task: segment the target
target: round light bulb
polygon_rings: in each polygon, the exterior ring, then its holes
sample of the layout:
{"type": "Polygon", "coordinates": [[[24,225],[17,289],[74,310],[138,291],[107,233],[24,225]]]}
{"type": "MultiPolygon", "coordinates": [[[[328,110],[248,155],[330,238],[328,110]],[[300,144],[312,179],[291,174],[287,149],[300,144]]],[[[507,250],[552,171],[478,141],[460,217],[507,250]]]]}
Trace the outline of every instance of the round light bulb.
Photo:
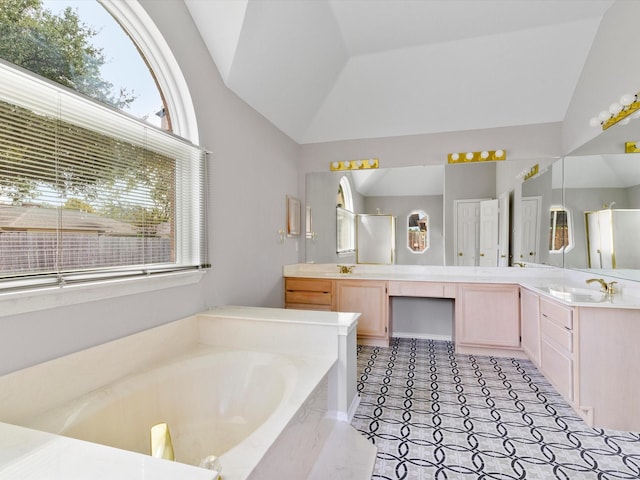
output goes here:
{"type": "Polygon", "coordinates": [[[362,162],[363,161],[360,160],[356,161],[356,166],[359,168],[363,167],[362,166],[362,162]]]}
{"type": "Polygon", "coordinates": [[[333,161],[332,166],[334,169],[338,169],[340,165],[339,162],[334,162],[333,161]]]}
{"type": "Polygon", "coordinates": [[[500,158],[504,156],[504,151],[502,150],[497,150],[495,153],[496,158],[500,158]]]}
{"type": "Polygon", "coordinates": [[[631,119],[630,117],[626,117],[618,123],[618,125],[623,126],[628,125],[630,123],[631,119]]]}
{"type": "Polygon", "coordinates": [[[640,110],[636,110],[630,117],[632,119],[636,119],[640,118],[640,110]]]}
{"type": "Polygon", "coordinates": [[[473,152],[467,152],[465,156],[467,160],[472,160],[474,156],[473,152]]]}
{"type": "Polygon", "coordinates": [[[591,118],[589,123],[591,127],[595,127],[601,125],[601,124],[600,120],[596,117],[592,117],[594,118],[591,118]]]}
{"type": "Polygon", "coordinates": [[[459,159],[459,155],[458,153],[455,153],[451,154],[451,156],[452,160],[457,161],[459,159]]]}
{"type": "Polygon", "coordinates": [[[611,118],[611,114],[607,111],[604,111],[604,110],[599,113],[598,118],[600,121],[604,122],[610,119],[611,118]]]}
{"type": "Polygon", "coordinates": [[[620,104],[616,102],[613,102],[609,107],[609,111],[611,114],[615,116],[623,110],[623,106],[620,104]]]}
{"type": "Polygon", "coordinates": [[[482,151],[480,155],[482,159],[487,159],[489,156],[489,152],[487,151],[482,151]]]}
{"type": "Polygon", "coordinates": [[[623,107],[631,105],[634,101],[636,97],[635,95],[629,94],[624,94],[620,99],[620,103],[623,107]]]}

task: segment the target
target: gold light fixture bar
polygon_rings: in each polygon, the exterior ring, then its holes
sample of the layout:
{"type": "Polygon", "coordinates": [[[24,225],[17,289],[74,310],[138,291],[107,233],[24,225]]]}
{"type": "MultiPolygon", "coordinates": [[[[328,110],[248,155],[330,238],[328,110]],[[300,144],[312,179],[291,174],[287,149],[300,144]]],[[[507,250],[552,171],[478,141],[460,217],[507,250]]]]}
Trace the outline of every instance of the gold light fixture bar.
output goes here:
{"type": "MultiPolygon", "coordinates": [[[[640,100],[637,100],[629,105],[623,108],[623,110],[606,121],[602,125],[602,129],[603,131],[607,129],[636,112],[636,111],[640,110],[640,100]]],[[[640,98],[640,93],[636,95],[636,99],[640,98]]]]}
{"type": "Polygon", "coordinates": [[[640,153],[640,141],[635,141],[637,142],[626,142],[625,145],[625,153],[640,153]]]}
{"type": "Polygon", "coordinates": [[[506,160],[506,150],[498,150],[492,151],[470,152],[452,153],[448,154],[448,163],[452,164],[461,163],[466,163],[490,161],[506,160]]]}
{"type": "Polygon", "coordinates": [[[534,176],[538,173],[539,173],[539,164],[535,164],[524,176],[524,181],[526,181],[534,176]]]}
{"type": "Polygon", "coordinates": [[[331,162],[330,166],[330,170],[333,171],[359,170],[366,169],[374,169],[378,168],[379,164],[379,160],[376,158],[370,158],[370,159],[339,161],[331,162]]]}
{"type": "Polygon", "coordinates": [[[603,131],[619,123],[625,125],[632,119],[640,118],[640,92],[636,94],[624,94],[618,101],[611,104],[606,111],[604,110],[590,120],[590,125],[594,127],[601,126],[603,131]]]}

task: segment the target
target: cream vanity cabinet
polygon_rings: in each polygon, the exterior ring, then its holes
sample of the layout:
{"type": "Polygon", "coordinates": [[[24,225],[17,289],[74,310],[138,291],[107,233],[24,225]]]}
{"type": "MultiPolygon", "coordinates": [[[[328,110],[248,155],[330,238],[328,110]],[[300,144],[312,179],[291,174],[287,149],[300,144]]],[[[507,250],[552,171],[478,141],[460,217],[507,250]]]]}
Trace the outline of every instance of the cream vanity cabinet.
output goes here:
{"type": "Polygon", "coordinates": [[[359,343],[380,346],[389,346],[389,305],[387,285],[387,281],[367,280],[357,280],[337,280],[335,284],[337,311],[346,312],[360,312],[361,316],[358,321],[357,334],[359,343]]]}
{"type": "Polygon", "coordinates": [[[467,284],[458,284],[455,311],[455,340],[458,351],[462,353],[469,352],[464,346],[487,348],[520,350],[520,315],[519,286],[510,284],[485,284],[481,283],[467,284]]]}
{"type": "Polygon", "coordinates": [[[525,288],[521,288],[521,296],[520,300],[521,310],[521,345],[524,352],[536,367],[540,368],[540,315],[539,298],[538,294],[525,288]]]}
{"type": "Polygon", "coordinates": [[[540,369],[545,376],[568,402],[572,403],[574,399],[574,358],[573,317],[574,309],[544,297],[539,297],[540,325],[540,369]]]}
{"type": "Polygon", "coordinates": [[[329,279],[286,277],[284,278],[285,286],[284,298],[285,308],[330,311],[335,310],[333,290],[333,280],[329,279]]]}

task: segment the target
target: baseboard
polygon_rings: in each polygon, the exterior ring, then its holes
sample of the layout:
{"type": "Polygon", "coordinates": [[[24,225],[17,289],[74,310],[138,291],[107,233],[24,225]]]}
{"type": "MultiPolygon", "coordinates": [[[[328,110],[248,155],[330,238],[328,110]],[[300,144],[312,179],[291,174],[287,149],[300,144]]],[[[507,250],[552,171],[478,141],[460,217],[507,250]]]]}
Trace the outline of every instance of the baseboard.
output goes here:
{"type": "Polygon", "coordinates": [[[401,338],[411,338],[427,340],[452,341],[452,335],[444,335],[424,333],[419,333],[397,332],[394,331],[392,334],[392,337],[401,338]]]}
{"type": "Polygon", "coordinates": [[[331,411],[327,412],[326,417],[332,419],[343,422],[351,423],[351,422],[360,403],[361,398],[358,393],[354,398],[347,412],[331,411]]]}

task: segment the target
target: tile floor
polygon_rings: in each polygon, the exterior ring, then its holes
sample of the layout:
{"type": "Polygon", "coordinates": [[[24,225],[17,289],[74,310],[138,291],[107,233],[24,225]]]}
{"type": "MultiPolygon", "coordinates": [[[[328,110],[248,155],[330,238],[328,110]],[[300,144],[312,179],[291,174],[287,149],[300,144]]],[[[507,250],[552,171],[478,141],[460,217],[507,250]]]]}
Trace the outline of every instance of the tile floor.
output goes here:
{"type": "Polygon", "coordinates": [[[390,348],[358,346],[358,388],[362,400],[351,424],[379,448],[372,479],[435,479],[439,480],[476,479],[577,480],[640,479],[640,434],[588,428],[532,364],[527,360],[455,354],[452,342],[408,339],[394,339],[390,348]]]}

